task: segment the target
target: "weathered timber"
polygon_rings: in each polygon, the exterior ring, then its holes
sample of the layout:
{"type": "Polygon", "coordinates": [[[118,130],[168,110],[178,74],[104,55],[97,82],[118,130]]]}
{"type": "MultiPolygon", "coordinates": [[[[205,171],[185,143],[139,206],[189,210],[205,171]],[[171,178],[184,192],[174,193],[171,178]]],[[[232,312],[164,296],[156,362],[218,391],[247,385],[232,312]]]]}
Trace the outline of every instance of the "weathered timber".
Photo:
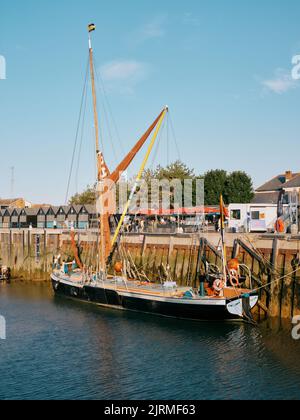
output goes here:
{"type": "MultiPolygon", "coordinates": [[[[257,313],[263,319],[267,314],[271,317],[280,317],[284,319],[289,319],[293,316],[300,315],[300,239],[292,236],[260,235],[251,235],[227,234],[226,239],[228,254],[246,264],[252,271],[253,275],[252,279],[254,288],[260,289],[260,297],[257,313]]],[[[142,278],[146,276],[157,281],[161,275],[166,275],[179,284],[188,285],[198,288],[200,284],[200,276],[204,274],[205,261],[221,266],[220,238],[219,234],[210,233],[201,235],[128,235],[123,241],[123,248],[129,252],[128,257],[130,261],[132,272],[141,272],[142,278]]],[[[73,258],[69,232],[64,232],[60,230],[2,230],[0,232],[0,252],[1,264],[11,266],[13,277],[28,280],[48,280],[52,269],[53,256],[59,254],[66,260],[73,258]]],[[[77,238],[80,243],[81,255],[84,264],[95,267],[99,235],[95,230],[77,232],[77,238]]]]}

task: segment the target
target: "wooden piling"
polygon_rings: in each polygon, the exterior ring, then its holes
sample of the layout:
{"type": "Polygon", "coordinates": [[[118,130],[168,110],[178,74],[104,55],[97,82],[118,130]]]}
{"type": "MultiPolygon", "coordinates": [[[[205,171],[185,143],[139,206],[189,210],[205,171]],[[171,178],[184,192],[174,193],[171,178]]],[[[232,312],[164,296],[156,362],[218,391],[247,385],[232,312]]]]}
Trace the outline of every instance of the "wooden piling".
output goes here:
{"type": "Polygon", "coordinates": [[[270,299],[268,307],[269,307],[269,312],[271,317],[279,317],[281,310],[281,285],[282,287],[281,281],[278,281],[278,277],[281,277],[281,274],[284,274],[284,257],[283,260],[283,265],[279,263],[279,259],[278,255],[279,249],[279,241],[276,237],[273,242],[272,255],[271,263],[272,265],[272,271],[271,271],[268,279],[268,283],[271,283],[270,290],[270,299]]]}
{"type": "MultiPolygon", "coordinates": [[[[249,266],[253,273],[253,283],[255,288],[260,288],[260,301],[257,310],[260,316],[280,317],[284,319],[289,319],[293,316],[300,315],[300,270],[281,281],[275,280],[290,273],[299,267],[299,242],[283,237],[269,237],[255,238],[255,247],[251,245],[247,238],[237,235],[228,245],[228,254],[249,266]],[[268,283],[272,283],[270,287],[265,287],[268,283]]],[[[196,239],[190,236],[185,237],[173,235],[167,236],[139,235],[130,235],[124,239],[124,247],[129,249],[134,264],[151,278],[158,280],[160,275],[167,273],[161,268],[170,266],[170,279],[181,285],[188,285],[199,288],[199,276],[204,274],[205,260],[221,267],[221,256],[218,246],[219,242],[218,235],[208,234],[196,239]]],[[[61,231],[33,230],[0,230],[0,256],[3,265],[11,266],[14,277],[29,279],[49,279],[52,267],[52,256],[60,253],[63,259],[72,258],[69,235],[61,231]],[[36,259],[35,239],[38,234],[40,238],[40,259],[36,259]]],[[[84,231],[79,234],[84,262],[95,266],[95,261],[97,246],[97,232],[84,231]]]]}
{"type": "Polygon", "coordinates": [[[286,272],[287,277],[282,282],[282,289],[281,312],[281,317],[285,319],[290,319],[292,316],[294,303],[293,300],[293,285],[294,275],[288,274],[293,271],[293,266],[292,262],[294,258],[290,253],[286,255],[286,262],[285,266],[286,272]]]}

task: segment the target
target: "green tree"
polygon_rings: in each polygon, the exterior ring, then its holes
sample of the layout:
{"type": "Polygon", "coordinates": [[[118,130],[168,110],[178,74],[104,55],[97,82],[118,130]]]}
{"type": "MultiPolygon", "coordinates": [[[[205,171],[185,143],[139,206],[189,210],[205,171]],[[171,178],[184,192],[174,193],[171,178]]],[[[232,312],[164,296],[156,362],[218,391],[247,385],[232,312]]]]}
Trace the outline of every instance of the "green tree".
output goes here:
{"type": "MultiPolygon", "coordinates": [[[[149,196],[149,202],[152,197],[151,190],[151,181],[155,179],[159,181],[166,180],[170,181],[174,180],[178,180],[182,182],[182,187],[185,180],[193,180],[193,189],[192,194],[194,203],[196,200],[196,178],[194,170],[190,168],[180,160],[178,160],[165,167],[159,165],[153,170],[149,169],[144,172],[143,178],[146,182],[148,186],[149,196]]],[[[175,204],[175,199],[174,188],[171,188],[170,195],[170,202],[172,208],[175,204]]],[[[160,195],[159,200],[161,203],[162,199],[162,195],[160,195]]],[[[183,202],[184,197],[180,200],[183,202]]]]}
{"type": "Polygon", "coordinates": [[[242,171],[235,171],[228,175],[226,182],[225,189],[224,197],[227,203],[250,203],[254,197],[253,183],[251,177],[242,171]]]}
{"type": "Polygon", "coordinates": [[[182,181],[186,179],[193,179],[195,178],[195,174],[193,169],[187,168],[189,167],[182,162],[178,160],[172,163],[166,167],[164,168],[160,166],[158,166],[154,172],[154,176],[158,179],[160,180],[164,179],[171,180],[169,181],[176,179],[182,180],[182,181]]]}
{"type": "Polygon", "coordinates": [[[94,187],[92,187],[88,186],[84,192],[75,194],[73,197],[72,196],[69,202],[70,205],[94,205],[96,202],[96,192],[94,187]]]}
{"type": "Polygon", "coordinates": [[[206,173],[204,177],[205,202],[206,205],[218,205],[220,201],[220,195],[223,194],[225,199],[226,188],[227,178],[228,176],[226,170],[211,170],[206,173]]]}

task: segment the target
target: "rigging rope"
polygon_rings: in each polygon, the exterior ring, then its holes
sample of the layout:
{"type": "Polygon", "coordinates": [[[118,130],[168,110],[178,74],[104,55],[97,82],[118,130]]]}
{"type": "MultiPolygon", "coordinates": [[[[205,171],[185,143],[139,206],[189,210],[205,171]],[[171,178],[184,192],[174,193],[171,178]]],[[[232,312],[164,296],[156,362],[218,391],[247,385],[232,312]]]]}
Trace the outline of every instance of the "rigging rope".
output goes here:
{"type": "Polygon", "coordinates": [[[89,61],[88,59],[85,78],[83,91],[81,101],[79,116],[78,120],[74,146],[72,156],[72,158],[70,170],[66,193],[65,202],[67,205],[69,195],[72,176],[75,158],[78,142],[81,120],[82,116],[82,112],[86,94],[87,94],[87,87],[88,75],[89,61]]]}
{"type": "Polygon", "coordinates": [[[182,160],[177,138],[176,135],[173,123],[170,111],[169,110],[169,114],[170,126],[171,130],[174,140],[177,151],[178,157],[179,155],[179,160],[182,160]]]}
{"type": "MultiPolygon", "coordinates": [[[[268,283],[258,288],[252,290],[251,293],[256,293],[272,285],[273,284],[286,279],[286,278],[291,276],[295,274],[300,271],[300,265],[298,268],[289,273],[285,275],[280,277],[280,278],[275,279],[268,283]]],[[[245,294],[243,293],[236,297],[241,297],[245,294]]],[[[235,300],[233,299],[227,299],[230,301],[235,300]]]]}
{"type": "MultiPolygon", "coordinates": [[[[109,117],[110,116],[112,124],[116,132],[116,136],[120,146],[122,154],[125,154],[115,119],[113,115],[112,108],[109,101],[104,82],[101,76],[100,71],[96,71],[96,77],[98,90],[102,92],[101,97],[105,100],[100,102],[103,108],[103,114],[106,122],[108,134],[112,148],[116,164],[118,164],[118,154],[116,150],[114,139],[111,128],[109,117]]],[[[94,58],[96,68],[98,68],[96,60],[94,58]]],[[[104,149],[103,152],[104,154],[104,149]]]]}
{"type": "Polygon", "coordinates": [[[79,184],[78,179],[80,167],[80,162],[81,154],[83,143],[84,132],[85,124],[85,119],[87,107],[87,95],[85,95],[85,99],[83,115],[82,122],[81,132],[81,136],[79,148],[77,165],[76,176],[76,186],[77,194],[79,191],[79,184]]]}
{"type": "Polygon", "coordinates": [[[161,128],[166,115],[168,112],[168,108],[165,108],[157,124],[156,128],[149,146],[145,157],[143,161],[140,169],[135,181],[135,183],[131,192],[127,203],[125,207],[118,226],[112,241],[112,248],[117,241],[125,219],[128,210],[131,204],[133,198],[136,192],[137,187],[141,179],[150,156],[161,128]]]}
{"type": "Polygon", "coordinates": [[[169,156],[170,158],[170,117],[168,114],[167,121],[167,166],[169,166],[170,162],[169,156]]]}
{"type": "Polygon", "coordinates": [[[98,76],[100,80],[103,93],[103,96],[106,102],[109,114],[110,114],[113,125],[116,132],[116,136],[120,146],[122,154],[124,155],[125,154],[125,150],[120,136],[119,131],[112,109],[108,96],[103,79],[101,75],[100,70],[97,75],[98,76]]]}
{"type": "MultiPolygon", "coordinates": [[[[107,129],[108,138],[109,138],[113,153],[116,165],[118,164],[118,160],[116,150],[113,139],[112,133],[111,131],[109,119],[106,107],[104,102],[100,101],[99,102],[102,106],[103,110],[102,114],[106,123],[107,129]]],[[[101,140],[103,156],[105,153],[104,137],[105,138],[104,126],[102,123],[101,128],[101,140]]],[[[100,86],[99,81],[98,71],[96,71],[96,75],[97,87],[100,91],[99,84],[100,86]]]]}
{"type": "Polygon", "coordinates": [[[251,239],[248,235],[245,234],[244,237],[246,239],[253,250],[255,252],[259,255],[264,262],[266,266],[266,267],[270,268],[273,272],[276,272],[279,276],[281,272],[281,271],[274,266],[264,255],[258,248],[256,248],[251,239]]]}
{"type": "Polygon", "coordinates": [[[149,168],[153,170],[155,161],[156,161],[157,157],[160,147],[160,146],[162,142],[162,138],[164,130],[166,124],[166,120],[164,120],[163,123],[159,136],[156,147],[151,164],[149,168]]]}
{"type": "Polygon", "coordinates": [[[267,284],[255,289],[254,288],[254,292],[257,292],[270,286],[274,283],[278,282],[282,280],[285,280],[286,278],[291,276],[295,274],[300,271],[300,267],[298,267],[298,268],[287,274],[277,279],[275,279],[267,284]]]}

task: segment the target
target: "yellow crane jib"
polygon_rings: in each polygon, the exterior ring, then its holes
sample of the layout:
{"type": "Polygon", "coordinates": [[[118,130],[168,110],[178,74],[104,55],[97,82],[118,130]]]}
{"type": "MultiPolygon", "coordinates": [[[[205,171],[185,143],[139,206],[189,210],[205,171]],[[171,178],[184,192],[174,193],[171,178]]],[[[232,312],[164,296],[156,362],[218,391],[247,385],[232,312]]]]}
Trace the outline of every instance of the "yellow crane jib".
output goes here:
{"type": "Polygon", "coordinates": [[[118,238],[119,234],[124,222],[126,215],[136,191],[138,184],[141,179],[146,166],[154,146],[163,122],[167,113],[170,109],[166,106],[159,120],[154,133],[146,154],[146,155],[143,161],[139,172],[136,179],[135,184],[132,190],[129,198],[124,210],[111,244],[112,248],[114,246],[118,238]]]}

